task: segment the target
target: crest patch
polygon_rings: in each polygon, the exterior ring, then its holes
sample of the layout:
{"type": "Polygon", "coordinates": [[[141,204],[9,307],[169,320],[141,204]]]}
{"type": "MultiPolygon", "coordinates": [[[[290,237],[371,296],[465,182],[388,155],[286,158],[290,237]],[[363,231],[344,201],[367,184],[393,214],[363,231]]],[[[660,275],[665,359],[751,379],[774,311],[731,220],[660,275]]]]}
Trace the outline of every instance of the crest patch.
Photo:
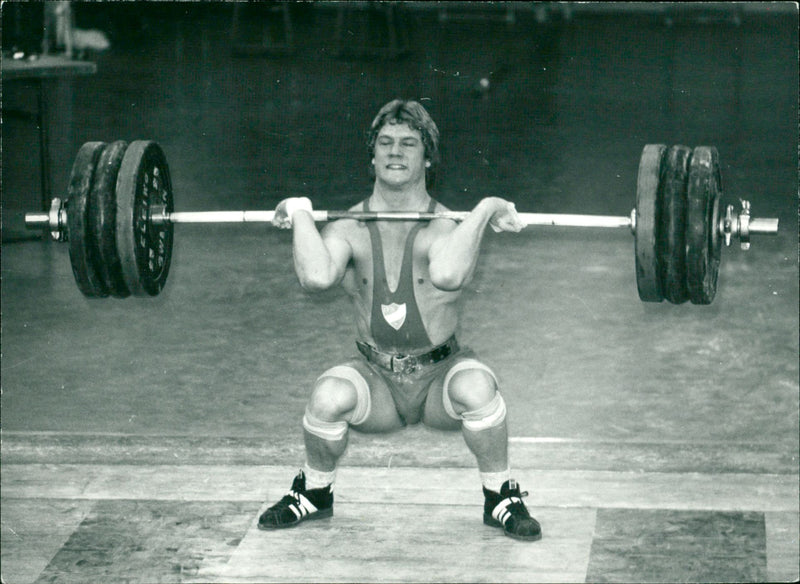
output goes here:
{"type": "Polygon", "coordinates": [[[394,303],[387,305],[381,305],[382,314],[387,323],[396,330],[399,330],[403,325],[405,321],[407,312],[406,309],[406,303],[401,304],[394,303]]]}

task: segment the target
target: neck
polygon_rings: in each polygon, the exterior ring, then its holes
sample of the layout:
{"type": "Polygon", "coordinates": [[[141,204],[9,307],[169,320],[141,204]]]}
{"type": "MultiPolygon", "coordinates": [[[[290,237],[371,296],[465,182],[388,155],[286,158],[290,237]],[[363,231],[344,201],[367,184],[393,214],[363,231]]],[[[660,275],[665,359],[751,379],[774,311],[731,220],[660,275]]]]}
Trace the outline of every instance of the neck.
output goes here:
{"type": "Polygon", "coordinates": [[[370,208],[374,210],[422,211],[426,209],[430,201],[430,197],[424,185],[423,184],[413,188],[405,188],[401,190],[388,189],[376,181],[371,198],[370,204],[370,208]]]}

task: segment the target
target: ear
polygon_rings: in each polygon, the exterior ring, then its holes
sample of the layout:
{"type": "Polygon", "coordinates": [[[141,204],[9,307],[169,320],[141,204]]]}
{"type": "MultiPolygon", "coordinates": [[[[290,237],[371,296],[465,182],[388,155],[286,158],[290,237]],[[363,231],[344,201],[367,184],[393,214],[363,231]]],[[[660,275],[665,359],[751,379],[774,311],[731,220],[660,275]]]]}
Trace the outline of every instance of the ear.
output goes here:
{"type": "Polygon", "coordinates": [[[431,162],[430,160],[426,160],[425,164],[426,168],[430,168],[431,166],[431,162]]]}

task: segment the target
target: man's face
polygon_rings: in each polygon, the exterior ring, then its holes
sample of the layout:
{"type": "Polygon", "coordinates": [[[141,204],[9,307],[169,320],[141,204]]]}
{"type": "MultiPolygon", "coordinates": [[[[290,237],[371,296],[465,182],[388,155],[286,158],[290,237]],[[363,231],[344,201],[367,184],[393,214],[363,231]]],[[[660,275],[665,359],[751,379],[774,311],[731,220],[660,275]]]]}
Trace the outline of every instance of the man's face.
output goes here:
{"type": "Polygon", "coordinates": [[[377,180],[396,188],[418,183],[420,180],[424,186],[426,162],[424,145],[419,131],[411,128],[405,123],[387,124],[383,126],[379,132],[375,143],[373,163],[377,180]]]}

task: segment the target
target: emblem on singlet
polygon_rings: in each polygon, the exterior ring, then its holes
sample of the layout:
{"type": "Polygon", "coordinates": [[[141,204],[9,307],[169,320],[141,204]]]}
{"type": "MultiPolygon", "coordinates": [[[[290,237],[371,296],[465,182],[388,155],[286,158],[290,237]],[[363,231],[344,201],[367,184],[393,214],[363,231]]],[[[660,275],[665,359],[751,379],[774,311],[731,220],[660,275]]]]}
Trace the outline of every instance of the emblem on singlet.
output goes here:
{"type": "Polygon", "coordinates": [[[405,321],[407,312],[406,309],[406,303],[400,304],[392,303],[388,305],[381,304],[382,313],[384,318],[389,325],[396,330],[399,330],[403,325],[405,321]]]}

